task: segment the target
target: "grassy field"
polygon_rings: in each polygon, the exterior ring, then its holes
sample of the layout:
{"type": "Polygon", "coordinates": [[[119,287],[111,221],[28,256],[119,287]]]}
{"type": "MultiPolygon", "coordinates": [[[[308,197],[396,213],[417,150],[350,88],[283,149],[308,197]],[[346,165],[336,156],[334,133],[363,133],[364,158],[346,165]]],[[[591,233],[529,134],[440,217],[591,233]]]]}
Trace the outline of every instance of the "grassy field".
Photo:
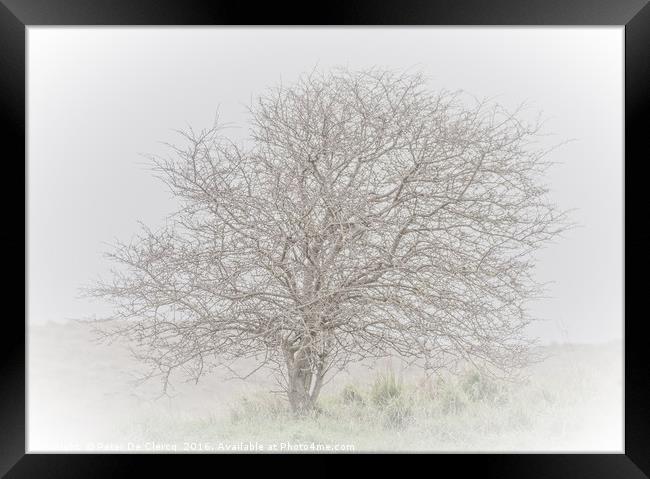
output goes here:
{"type": "Polygon", "coordinates": [[[306,417],[293,418],[281,396],[269,392],[276,387],[268,372],[262,371],[246,381],[229,379],[226,371],[215,370],[197,384],[178,382],[170,397],[160,397],[160,384],[154,380],[135,386],[134,379],[141,370],[124,344],[96,344],[88,327],[77,323],[51,324],[30,327],[28,349],[28,444],[30,452],[76,450],[210,452],[237,451],[479,451],[620,451],[622,447],[622,344],[545,346],[541,352],[548,358],[528,368],[525,379],[514,383],[489,379],[469,369],[455,376],[427,379],[419,369],[403,367],[398,360],[384,360],[357,366],[339,375],[323,390],[318,410],[306,417]]]}

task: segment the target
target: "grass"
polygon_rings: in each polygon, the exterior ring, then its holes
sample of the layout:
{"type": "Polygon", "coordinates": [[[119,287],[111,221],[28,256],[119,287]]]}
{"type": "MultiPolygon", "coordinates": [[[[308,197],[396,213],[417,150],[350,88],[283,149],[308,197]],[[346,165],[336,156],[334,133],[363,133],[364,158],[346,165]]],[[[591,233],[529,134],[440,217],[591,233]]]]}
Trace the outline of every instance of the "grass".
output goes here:
{"type": "Polygon", "coordinates": [[[508,447],[518,450],[533,448],[550,440],[559,447],[572,443],[569,431],[576,433],[581,431],[579,421],[567,423],[576,404],[574,396],[569,401],[546,389],[533,384],[507,383],[486,377],[471,369],[458,376],[435,380],[427,379],[408,382],[390,370],[379,372],[367,385],[352,383],[345,384],[337,394],[323,395],[316,410],[303,417],[294,416],[280,397],[262,392],[246,395],[231,403],[228,416],[221,419],[189,420],[183,417],[172,419],[173,423],[155,422],[148,425],[144,436],[162,441],[172,441],[172,437],[166,436],[165,431],[174,431],[175,437],[182,436],[205,442],[246,443],[253,441],[263,444],[327,444],[352,445],[355,451],[403,450],[408,451],[446,450],[499,450],[508,447]]]}
{"type": "Polygon", "coordinates": [[[129,374],[139,366],[119,344],[98,346],[88,340],[89,334],[79,326],[68,325],[30,330],[28,435],[30,452],[96,450],[102,445],[115,446],[117,450],[129,450],[129,444],[150,444],[175,445],[178,450],[211,450],[209,445],[257,442],[264,444],[351,444],[356,451],[620,451],[622,424],[622,370],[620,345],[561,345],[544,347],[548,359],[524,370],[528,380],[516,383],[500,382],[472,370],[439,378],[426,378],[418,368],[400,368],[399,360],[353,365],[324,387],[316,412],[299,419],[290,414],[285,398],[267,391],[278,388],[267,373],[245,381],[232,381],[217,371],[206,376],[197,384],[177,382],[171,396],[158,399],[161,387],[155,380],[134,387],[129,374]]]}

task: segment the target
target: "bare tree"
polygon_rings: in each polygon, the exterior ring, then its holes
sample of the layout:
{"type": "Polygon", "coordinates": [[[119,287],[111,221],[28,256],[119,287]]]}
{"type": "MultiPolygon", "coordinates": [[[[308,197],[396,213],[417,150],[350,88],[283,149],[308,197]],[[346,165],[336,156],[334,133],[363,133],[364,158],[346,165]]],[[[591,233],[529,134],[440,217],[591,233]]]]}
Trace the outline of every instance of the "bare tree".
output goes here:
{"type": "Polygon", "coordinates": [[[116,332],[137,340],[140,357],[151,363],[167,384],[171,371],[181,367],[197,379],[214,362],[252,356],[278,371],[293,411],[308,411],[315,403],[327,372],[365,358],[394,355],[420,360],[424,367],[435,370],[461,358],[504,370],[523,364],[528,341],[522,333],[529,320],[524,303],[539,290],[531,276],[532,252],[563,230],[563,216],[550,204],[542,181],[548,151],[535,146],[539,124],[529,125],[497,105],[477,101],[469,107],[459,93],[427,91],[423,77],[374,69],[360,72],[340,69],[325,73],[313,72],[292,85],[271,88],[251,106],[251,135],[246,147],[234,144],[219,125],[201,132],[185,131],[182,146],[173,146],[168,158],[154,157],[154,168],[182,205],[157,232],[146,228],[132,243],[118,243],[109,256],[121,266],[110,281],[98,284],[90,293],[115,301],[116,332]]]}

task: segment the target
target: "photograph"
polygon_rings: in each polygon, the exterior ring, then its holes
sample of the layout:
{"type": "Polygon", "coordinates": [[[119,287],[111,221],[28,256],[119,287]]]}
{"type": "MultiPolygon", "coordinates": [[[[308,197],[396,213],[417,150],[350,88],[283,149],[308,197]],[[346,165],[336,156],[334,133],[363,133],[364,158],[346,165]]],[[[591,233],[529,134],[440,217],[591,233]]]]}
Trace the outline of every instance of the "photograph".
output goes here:
{"type": "Polygon", "coordinates": [[[624,453],[624,174],[625,26],[342,26],[336,27],[35,25],[25,29],[26,229],[26,452],[31,453],[368,453],[383,452],[458,453],[624,453]]]}

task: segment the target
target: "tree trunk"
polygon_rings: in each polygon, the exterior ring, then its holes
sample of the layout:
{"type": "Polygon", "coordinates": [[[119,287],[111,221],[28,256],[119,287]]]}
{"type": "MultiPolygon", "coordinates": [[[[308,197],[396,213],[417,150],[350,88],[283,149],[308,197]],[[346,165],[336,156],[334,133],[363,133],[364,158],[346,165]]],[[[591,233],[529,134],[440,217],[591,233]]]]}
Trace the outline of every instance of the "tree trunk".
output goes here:
{"type": "Polygon", "coordinates": [[[296,414],[301,415],[307,413],[312,410],[315,402],[315,397],[313,398],[310,393],[311,373],[299,370],[289,371],[289,378],[288,397],[291,409],[296,414]]]}
{"type": "Polygon", "coordinates": [[[322,367],[316,367],[314,371],[310,366],[309,362],[304,351],[299,350],[292,354],[285,350],[285,354],[287,365],[287,373],[288,382],[287,395],[291,409],[294,414],[301,415],[308,413],[313,409],[321,389],[324,372],[322,367]]]}

